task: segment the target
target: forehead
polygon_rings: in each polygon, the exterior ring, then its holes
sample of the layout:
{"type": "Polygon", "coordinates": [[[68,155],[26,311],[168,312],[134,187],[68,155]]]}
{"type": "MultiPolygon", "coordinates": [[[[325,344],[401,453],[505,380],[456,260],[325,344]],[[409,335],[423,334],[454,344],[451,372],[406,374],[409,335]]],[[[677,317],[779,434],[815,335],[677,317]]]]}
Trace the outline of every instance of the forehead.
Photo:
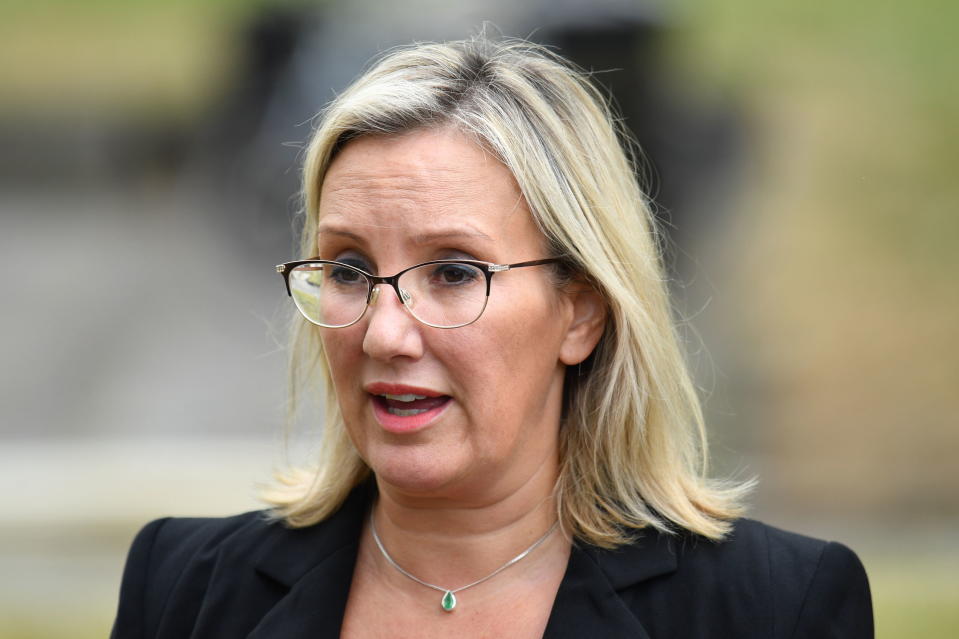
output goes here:
{"type": "Polygon", "coordinates": [[[434,234],[464,234],[495,241],[504,240],[513,235],[521,239],[532,232],[537,240],[539,235],[520,190],[508,168],[470,139],[452,128],[415,131],[399,135],[362,137],[348,143],[330,165],[320,191],[319,234],[348,230],[365,234],[385,230],[402,231],[410,235],[421,234],[430,231],[434,234]]]}

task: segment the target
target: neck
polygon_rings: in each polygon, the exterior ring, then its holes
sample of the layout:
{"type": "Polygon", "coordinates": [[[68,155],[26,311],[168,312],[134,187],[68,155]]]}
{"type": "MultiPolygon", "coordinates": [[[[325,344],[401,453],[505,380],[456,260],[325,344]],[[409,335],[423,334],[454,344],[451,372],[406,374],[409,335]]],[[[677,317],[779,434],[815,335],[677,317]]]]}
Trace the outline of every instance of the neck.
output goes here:
{"type": "MultiPolygon", "coordinates": [[[[515,487],[495,489],[471,499],[413,497],[377,481],[380,496],[374,508],[377,529],[384,546],[395,561],[409,572],[426,581],[452,589],[486,576],[527,548],[543,535],[556,522],[556,506],[553,494],[557,472],[555,466],[542,468],[515,487]]],[[[549,548],[568,549],[568,544],[560,534],[555,534],[522,561],[528,566],[537,562],[538,556],[549,555],[549,548]]],[[[381,558],[374,557],[381,570],[395,580],[405,580],[381,558]]]]}

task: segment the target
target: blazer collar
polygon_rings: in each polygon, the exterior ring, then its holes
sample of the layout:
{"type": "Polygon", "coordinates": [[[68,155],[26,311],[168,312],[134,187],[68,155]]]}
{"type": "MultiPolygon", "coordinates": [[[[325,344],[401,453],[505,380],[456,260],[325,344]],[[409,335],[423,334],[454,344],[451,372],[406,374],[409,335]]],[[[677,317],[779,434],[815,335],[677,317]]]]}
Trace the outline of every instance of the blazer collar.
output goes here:
{"type": "Polygon", "coordinates": [[[605,639],[648,639],[648,634],[641,621],[622,599],[622,591],[643,581],[673,572],[677,569],[678,563],[671,538],[654,530],[650,529],[645,531],[631,544],[612,550],[606,550],[591,546],[574,546],[552,610],[544,637],[550,639],[570,639],[597,635],[599,631],[605,639]]]}
{"type": "Polygon", "coordinates": [[[584,546],[581,551],[591,558],[605,575],[614,589],[622,590],[643,581],[676,571],[678,564],[677,545],[682,543],[682,536],[663,533],[650,527],[639,532],[633,542],[612,550],[607,550],[591,546],[584,546]]]}
{"type": "MultiPolygon", "coordinates": [[[[277,524],[272,527],[252,559],[257,572],[289,590],[249,635],[249,639],[282,636],[286,639],[338,637],[344,614],[363,524],[375,494],[375,484],[371,479],[354,489],[341,508],[321,525],[292,530],[277,524]]],[[[622,591],[646,580],[673,572],[678,568],[677,538],[648,528],[641,532],[633,543],[611,551],[587,545],[574,545],[564,577],[557,594],[544,637],[555,639],[591,636],[601,627],[604,639],[633,638],[644,639],[649,636],[642,624],[620,597],[622,591]]]]}
{"type": "Polygon", "coordinates": [[[290,529],[276,523],[252,559],[258,573],[287,589],[250,634],[247,639],[272,639],[276,637],[287,639],[334,639],[339,637],[357,556],[362,527],[375,490],[371,480],[355,488],[339,510],[321,524],[300,529],[290,529]]]}
{"type": "Polygon", "coordinates": [[[291,529],[278,522],[272,525],[267,536],[252,559],[257,571],[284,586],[291,587],[305,575],[329,557],[346,548],[357,545],[365,519],[375,495],[375,485],[372,480],[355,487],[340,508],[321,524],[298,529],[291,529]]]}

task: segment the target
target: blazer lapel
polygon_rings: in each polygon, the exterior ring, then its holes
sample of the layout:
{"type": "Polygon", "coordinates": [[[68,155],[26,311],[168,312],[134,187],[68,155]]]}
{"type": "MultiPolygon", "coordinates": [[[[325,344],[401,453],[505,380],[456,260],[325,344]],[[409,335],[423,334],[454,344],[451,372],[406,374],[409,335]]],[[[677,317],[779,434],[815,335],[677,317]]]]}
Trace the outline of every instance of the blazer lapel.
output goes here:
{"type": "Polygon", "coordinates": [[[641,621],[619,595],[622,591],[643,581],[675,571],[677,567],[677,559],[669,537],[648,529],[635,543],[613,550],[605,550],[589,546],[574,546],[571,552],[567,570],[558,592],[543,639],[569,639],[601,635],[606,639],[650,639],[641,621]]]}
{"type": "Polygon", "coordinates": [[[258,572],[285,592],[249,635],[248,639],[272,639],[278,637],[287,639],[339,637],[357,555],[359,538],[374,488],[371,481],[357,487],[338,511],[321,525],[295,530],[281,528],[282,533],[268,540],[253,560],[258,572]]]}
{"type": "Polygon", "coordinates": [[[284,639],[318,639],[339,637],[357,553],[357,544],[342,547],[332,553],[295,583],[288,593],[272,608],[248,636],[248,639],[274,639],[280,637],[284,639]]]}

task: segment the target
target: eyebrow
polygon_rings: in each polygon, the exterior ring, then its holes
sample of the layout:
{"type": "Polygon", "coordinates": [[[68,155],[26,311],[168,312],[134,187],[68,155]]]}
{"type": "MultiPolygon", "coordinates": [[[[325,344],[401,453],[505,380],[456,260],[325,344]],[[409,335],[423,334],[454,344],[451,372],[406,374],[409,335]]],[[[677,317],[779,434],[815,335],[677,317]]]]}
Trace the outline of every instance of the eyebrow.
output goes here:
{"type": "MultiPolygon", "coordinates": [[[[437,243],[442,241],[457,240],[468,238],[477,238],[489,241],[493,241],[491,237],[477,229],[469,228],[465,229],[444,229],[430,230],[415,234],[411,239],[414,244],[419,245],[437,243]]],[[[356,232],[331,226],[320,225],[317,230],[317,235],[333,235],[346,237],[360,243],[365,243],[366,238],[356,232]]]]}
{"type": "Polygon", "coordinates": [[[334,235],[348,238],[358,242],[364,242],[365,240],[363,237],[353,232],[347,230],[320,226],[317,229],[317,235],[334,235]]]}

